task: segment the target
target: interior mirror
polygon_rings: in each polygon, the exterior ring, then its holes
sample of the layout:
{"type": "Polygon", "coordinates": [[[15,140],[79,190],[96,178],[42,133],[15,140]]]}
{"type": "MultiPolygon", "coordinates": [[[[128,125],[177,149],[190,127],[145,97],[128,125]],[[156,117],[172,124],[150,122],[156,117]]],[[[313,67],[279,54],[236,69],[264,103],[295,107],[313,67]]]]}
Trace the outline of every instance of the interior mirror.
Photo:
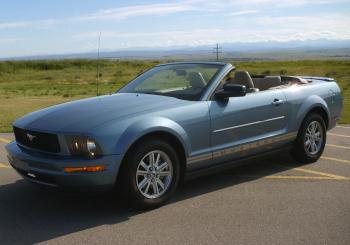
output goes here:
{"type": "Polygon", "coordinates": [[[231,97],[238,97],[245,96],[246,94],[246,86],[242,85],[234,84],[225,84],[222,89],[216,92],[215,94],[215,98],[220,99],[227,99],[231,97]]]}

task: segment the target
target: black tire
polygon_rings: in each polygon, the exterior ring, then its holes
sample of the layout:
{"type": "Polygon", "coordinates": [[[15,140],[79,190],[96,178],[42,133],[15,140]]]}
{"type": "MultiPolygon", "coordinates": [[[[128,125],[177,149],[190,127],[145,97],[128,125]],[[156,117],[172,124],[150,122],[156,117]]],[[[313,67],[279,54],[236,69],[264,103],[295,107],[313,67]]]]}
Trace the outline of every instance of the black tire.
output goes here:
{"type": "MultiPolygon", "coordinates": [[[[292,157],[297,161],[303,163],[312,163],[317,161],[323,153],[326,142],[326,126],[324,120],[320,114],[314,113],[310,113],[304,120],[299,130],[298,135],[291,152],[292,157]],[[307,140],[311,137],[307,136],[308,128],[312,127],[311,123],[318,125],[322,140],[319,145],[313,153],[311,149],[310,144],[307,144],[307,140]]],[[[315,145],[318,145],[318,143],[315,142],[315,145]]]]}
{"type": "MultiPolygon", "coordinates": [[[[167,202],[171,198],[180,182],[180,163],[176,152],[171,145],[164,141],[159,139],[148,139],[132,147],[127,154],[123,162],[119,175],[119,181],[117,182],[118,188],[124,199],[131,205],[137,208],[144,209],[152,209],[160,206],[167,202]],[[144,158],[148,154],[155,151],[158,151],[166,154],[171,162],[172,168],[172,176],[171,181],[168,181],[168,186],[164,193],[158,197],[151,198],[144,196],[138,186],[137,182],[138,180],[136,174],[140,166],[142,160],[148,158],[144,158]]],[[[153,182],[152,185],[149,189],[154,191],[153,182]]],[[[159,187],[159,186],[155,180],[155,175],[153,181],[159,187]]]]}

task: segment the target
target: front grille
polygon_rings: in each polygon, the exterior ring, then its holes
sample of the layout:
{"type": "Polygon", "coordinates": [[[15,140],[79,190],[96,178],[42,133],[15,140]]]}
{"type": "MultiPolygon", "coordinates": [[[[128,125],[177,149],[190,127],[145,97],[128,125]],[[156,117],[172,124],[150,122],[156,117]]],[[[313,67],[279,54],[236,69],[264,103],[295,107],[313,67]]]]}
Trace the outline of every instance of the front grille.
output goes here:
{"type": "Polygon", "coordinates": [[[17,127],[13,127],[16,140],[16,142],[24,146],[43,151],[52,153],[56,153],[60,152],[60,148],[57,135],[56,134],[46,133],[28,130],[22,129],[17,127]]]}

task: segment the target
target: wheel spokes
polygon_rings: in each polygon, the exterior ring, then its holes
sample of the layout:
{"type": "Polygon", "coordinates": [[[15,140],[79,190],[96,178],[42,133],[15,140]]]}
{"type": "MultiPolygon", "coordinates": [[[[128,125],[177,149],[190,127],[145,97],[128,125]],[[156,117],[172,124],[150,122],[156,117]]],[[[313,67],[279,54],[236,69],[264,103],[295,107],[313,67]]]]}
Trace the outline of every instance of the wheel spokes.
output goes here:
{"type": "Polygon", "coordinates": [[[311,127],[310,129],[311,124],[307,129],[307,135],[311,135],[310,136],[312,135],[311,127]]]}
{"type": "Polygon", "coordinates": [[[148,172],[149,171],[139,170],[137,171],[137,175],[142,176],[147,176],[148,172]]]}
{"type": "Polygon", "coordinates": [[[311,125],[311,130],[312,134],[314,134],[316,129],[316,126],[314,121],[311,125]]]}
{"type": "Polygon", "coordinates": [[[157,167],[158,167],[158,165],[160,158],[160,154],[158,153],[156,158],[155,161],[154,166],[157,167]]]}
{"type": "Polygon", "coordinates": [[[315,133],[315,139],[316,141],[320,141],[321,139],[321,135],[320,131],[319,131],[315,133]]]}
{"type": "Polygon", "coordinates": [[[144,178],[138,185],[139,188],[141,189],[147,184],[148,180],[148,178],[144,178]]]}
{"type": "Polygon", "coordinates": [[[139,190],[142,195],[148,198],[156,198],[162,195],[169,187],[172,182],[172,173],[173,175],[172,163],[168,155],[162,151],[156,150],[148,153],[142,158],[140,162],[136,171],[136,180],[137,186],[139,190]]]}
{"type": "Polygon", "coordinates": [[[157,170],[160,172],[162,172],[168,165],[168,163],[167,162],[163,162],[165,163],[161,163],[163,164],[159,166],[157,170]]]}
{"type": "Polygon", "coordinates": [[[149,165],[153,167],[155,162],[154,153],[152,152],[149,156],[149,165]]]}
{"type": "Polygon", "coordinates": [[[317,148],[314,141],[312,141],[311,144],[311,153],[314,153],[315,152],[317,148]]]}
{"type": "Polygon", "coordinates": [[[148,179],[146,188],[144,192],[145,192],[147,195],[151,184],[151,183],[150,179],[149,181],[148,179]]]}
{"type": "Polygon", "coordinates": [[[153,184],[153,188],[154,194],[159,194],[159,191],[157,181],[153,181],[152,186],[153,184]]]}
{"type": "Polygon", "coordinates": [[[162,176],[160,177],[164,176],[168,176],[172,173],[169,171],[161,171],[163,172],[159,172],[159,176],[162,176]]]}
{"type": "Polygon", "coordinates": [[[306,130],[305,135],[305,140],[304,142],[305,148],[309,154],[316,154],[320,150],[323,140],[323,133],[321,124],[317,121],[314,121],[310,123],[306,130]]]}
{"type": "Polygon", "coordinates": [[[310,153],[312,150],[312,144],[311,141],[307,148],[310,153]]]}
{"type": "Polygon", "coordinates": [[[140,163],[140,164],[146,171],[148,168],[148,167],[146,163],[142,160],[140,163]]]}
{"type": "Polygon", "coordinates": [[[156,181],[157,185],[158,183],[159,185],[162,189],[163,191],[165,188],[165,187],[162,181],[158,178],[156,181]]]}

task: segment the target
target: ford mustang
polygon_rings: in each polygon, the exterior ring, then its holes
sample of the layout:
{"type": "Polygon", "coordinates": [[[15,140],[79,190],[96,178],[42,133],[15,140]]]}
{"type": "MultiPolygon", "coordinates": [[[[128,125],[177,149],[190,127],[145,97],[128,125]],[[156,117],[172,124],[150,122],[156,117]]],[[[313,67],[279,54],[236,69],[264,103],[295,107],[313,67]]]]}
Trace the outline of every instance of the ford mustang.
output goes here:
{"type": "Polygon", "coordinates": [[[335,126],[341,114],[342,106],[342,98],[337,83],[332,78],[296,76],[275,76],[251,75],[246,71],[238,71],[230,64],[215,62],[180,62],[158,65],[138,76],[114,94],[79,100],[54,106],[31,113],[15,121],[13,125],[15,140],[6,146],[9,162],[20,175],[33,182],[68,190],[119,189],[124,198],[140,207],[154,208],[169,200],[181,182],[188,178],[236,165],[243,160],[287,149],[298,162],[308,163],[317,161],[324,149],[326,140],[326,131],[335,126]]]}

